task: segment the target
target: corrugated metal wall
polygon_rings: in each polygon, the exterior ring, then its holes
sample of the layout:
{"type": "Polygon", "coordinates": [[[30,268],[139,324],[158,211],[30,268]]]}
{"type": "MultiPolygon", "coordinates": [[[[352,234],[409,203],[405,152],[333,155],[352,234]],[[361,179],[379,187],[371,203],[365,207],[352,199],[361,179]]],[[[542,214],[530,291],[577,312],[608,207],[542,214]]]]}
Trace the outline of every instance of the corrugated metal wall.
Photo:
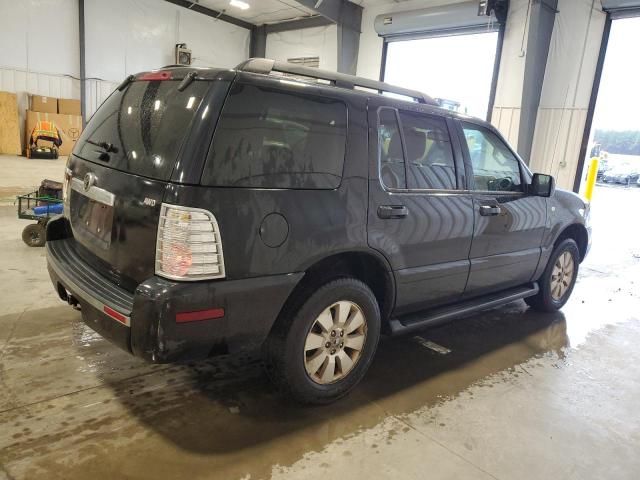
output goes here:
{"type": "Polygon", "coordinates": [[[532,170],[551,174],[556,177],[558,186],[567,189],[572,189],[576,173],[589,103],[606,16],[601,10],[599,1],[589,0],[560,0],[548,58],[543,89],[538,113],[530,164],[532,170]]]}
{"type": "Polygon", "coordinates": [[[544,172],[554,175],[559,186],[566,189],[572,189],[587,113],[587,108],[540,108],[538,112],[536,129],[534,137],[534,148],[532,152],[532,159],[531,168],[539,172],[544,172]]]}
{"type": "Polygon", "coordinates": [[[495,100],[491,118],[491,122],[507,139],[513,148],[517,148],[520,120],[526,49],[528,26],[529,0],[511,0],[506,27],[495,100]]]}
{"type": "Polygon", "coordinates": [[[86,107],[87,121],[94,114],[97,109],[117,87],[119,83],[106,81],[104,80],[90,79],[86,81],[86,107]]]}
{"type": "Polygon", "coordinates": [[[492,113],[491,122],[502,134],[514,148],[517,144],[520,121],[520,117],[521,109],[518,107],[504,107],[498,106],[493,108],[492,113]]]}

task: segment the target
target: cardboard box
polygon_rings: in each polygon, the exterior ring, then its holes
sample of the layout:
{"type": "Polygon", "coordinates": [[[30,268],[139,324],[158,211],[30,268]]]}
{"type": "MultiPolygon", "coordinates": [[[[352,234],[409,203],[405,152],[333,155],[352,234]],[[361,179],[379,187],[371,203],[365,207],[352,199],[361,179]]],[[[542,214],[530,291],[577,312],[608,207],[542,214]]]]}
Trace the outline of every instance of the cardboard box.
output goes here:
{"type": "MultiPolygon", "coordinates": [[[[71,152],[82,131],[82,117],[78,115],[69,115],[53,113],[47,113],[27,111],[25,132],[26,138],[26,145],[29,149],[30,136],[37,122],[41,120],[46,120],[54,122],[59,131],[62,138],[62,144],[59,148],[59,155],[64,156],[68,156],[71,152]]],[[[39,141],[38,146],[52,146],[52,142],[43,141],[39,141]]]]}
{"type": "Polygon", "coordinates": [[[58,103],[58,114],[75,115],[81,115],[81,105],[80,100],[72,99],[65,99],[59,98],[57,103],[58,103]]]}
{"type": "Polygon", "coordinates": [[[54,97],[48,97],[36,95],[30,95],[30,110],[35,112],[50,113],[58,113],[58,99],[54,97]]]}

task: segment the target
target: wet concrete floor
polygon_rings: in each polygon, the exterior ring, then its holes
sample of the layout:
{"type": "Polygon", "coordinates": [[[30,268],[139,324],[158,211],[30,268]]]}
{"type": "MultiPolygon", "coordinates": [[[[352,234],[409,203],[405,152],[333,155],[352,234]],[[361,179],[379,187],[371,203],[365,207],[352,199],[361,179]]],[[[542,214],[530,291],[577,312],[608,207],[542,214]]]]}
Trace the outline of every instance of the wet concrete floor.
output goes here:
{"type": "Polygon", "coordinates": [[[595,245],[581,272],[573,297],[560,314],[544,315],[529,311],[521,301],[404,338],[383,340],[366,380],[345,400],[324,408],[301,408],[278,396],[266,381],[257,356],[226,356],[186,365],[149,365],[112,346],[82,324],[79,313],[62,304],[49,291],[42,251],[21,245],[19,234],[25,223],[14,220],[13,208],[0,207],[0,439],[0,479],[175,478],[212,479],[420,478],[483,479],[584,478],[630,479],[640,477],[640,370],[640,224],[622,205],[640,205],[640,191],[598,187],[594,204],[595,245]]]}

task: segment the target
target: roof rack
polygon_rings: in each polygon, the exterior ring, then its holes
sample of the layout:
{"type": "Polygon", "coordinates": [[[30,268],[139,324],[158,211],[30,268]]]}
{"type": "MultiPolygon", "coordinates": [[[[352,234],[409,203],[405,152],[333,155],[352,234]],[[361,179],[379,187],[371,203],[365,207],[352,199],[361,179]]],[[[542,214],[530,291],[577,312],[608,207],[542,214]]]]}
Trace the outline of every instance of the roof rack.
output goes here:
{"type": "Polygon", "coordinates": [[[378,91],[379,93],[386,92],[392,93],[415,99],[420,103],[437,106],[440,106],[433,98],[421,92],[392,85],[385,83],[351,75],[323,70],[315,68],[300,66],[300,65],[263,58],[251,58],[239,64],[236,68],[236,70],[245,72],[263,74],[269,74],[273,71],[306,77],[325,80],[332,82],[337,87],[353,89],[359,87],[378,91]]]}

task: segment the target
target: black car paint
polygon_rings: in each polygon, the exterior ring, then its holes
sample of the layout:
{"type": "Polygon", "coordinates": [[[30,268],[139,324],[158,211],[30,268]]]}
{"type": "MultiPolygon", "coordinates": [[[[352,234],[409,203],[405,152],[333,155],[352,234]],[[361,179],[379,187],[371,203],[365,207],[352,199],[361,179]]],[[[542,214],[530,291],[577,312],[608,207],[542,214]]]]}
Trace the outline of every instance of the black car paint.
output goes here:
{"type": "MultiPolygon", "coordinates": [[[[579,225],[588,237],[583,213],[585,205],[579,197],[558,189],[549,199],[524,193],[475,192],[469,156],[459,120],[477,123],[502,137],[492,125],[441,109],[358,91],[305,82],[299,87],[270,76],[217,70],[201,70],[198,75],[215,81],[184,144],[169,182],[148,179],[71,156],[67,165],[73,177],[83,178],[89,171],[96,175],[98,184],[116,195],[111,249],[96,249],[78,226],[71,226],[64,216],[49,224],[49,240],[74,236],[80,256],[107,279],[135,295],[130,332],[80,299],[86,323],[134,354],[156,362],[207,356],[218,344],[233,352],[262,344],[286,301],[312,266],[340,254],[361,253],[389,272],[391,306],[385,310],[385,319],[535,281],[543,271],[555,241],[569,225],[579,225]],[[314,190],[201,187],[200,178],[226,92],[234,80],[283,89],[298,88],[345,102],[348,112],[347,143],[342,181],[336,190],[314,190]],[[458,189],[438,191],[388,191],[379,181],[376,111],[380,105],[446,117],[454,151],[458,189]],[[207,209],[214,214],[220,226],[227,276],[222,280],[177,283],[155,275],[155,244],[161,202],[207,209]],[[176,324],[175,313],[224,306],[225,318],[188,324],[176,324]],[[381,219],[378,206],[405,206],[408,213],[404,218],[381,219]],[[500,216],[482,218],[477,209],[486,204],[501,206],[500,216]],[[268,221],[276,213],[286,221],[284,237],[277,247],[264,239],[283,236],[283,223],[268,221]]],[[[59,292],[64,285],[50,267],[51,277],[59,292]]],[[[532,176],[520,159],[523,178],[528,183],[532,176]]],[[[174,79],[191,70],[175,68],[174,79]]]]}

